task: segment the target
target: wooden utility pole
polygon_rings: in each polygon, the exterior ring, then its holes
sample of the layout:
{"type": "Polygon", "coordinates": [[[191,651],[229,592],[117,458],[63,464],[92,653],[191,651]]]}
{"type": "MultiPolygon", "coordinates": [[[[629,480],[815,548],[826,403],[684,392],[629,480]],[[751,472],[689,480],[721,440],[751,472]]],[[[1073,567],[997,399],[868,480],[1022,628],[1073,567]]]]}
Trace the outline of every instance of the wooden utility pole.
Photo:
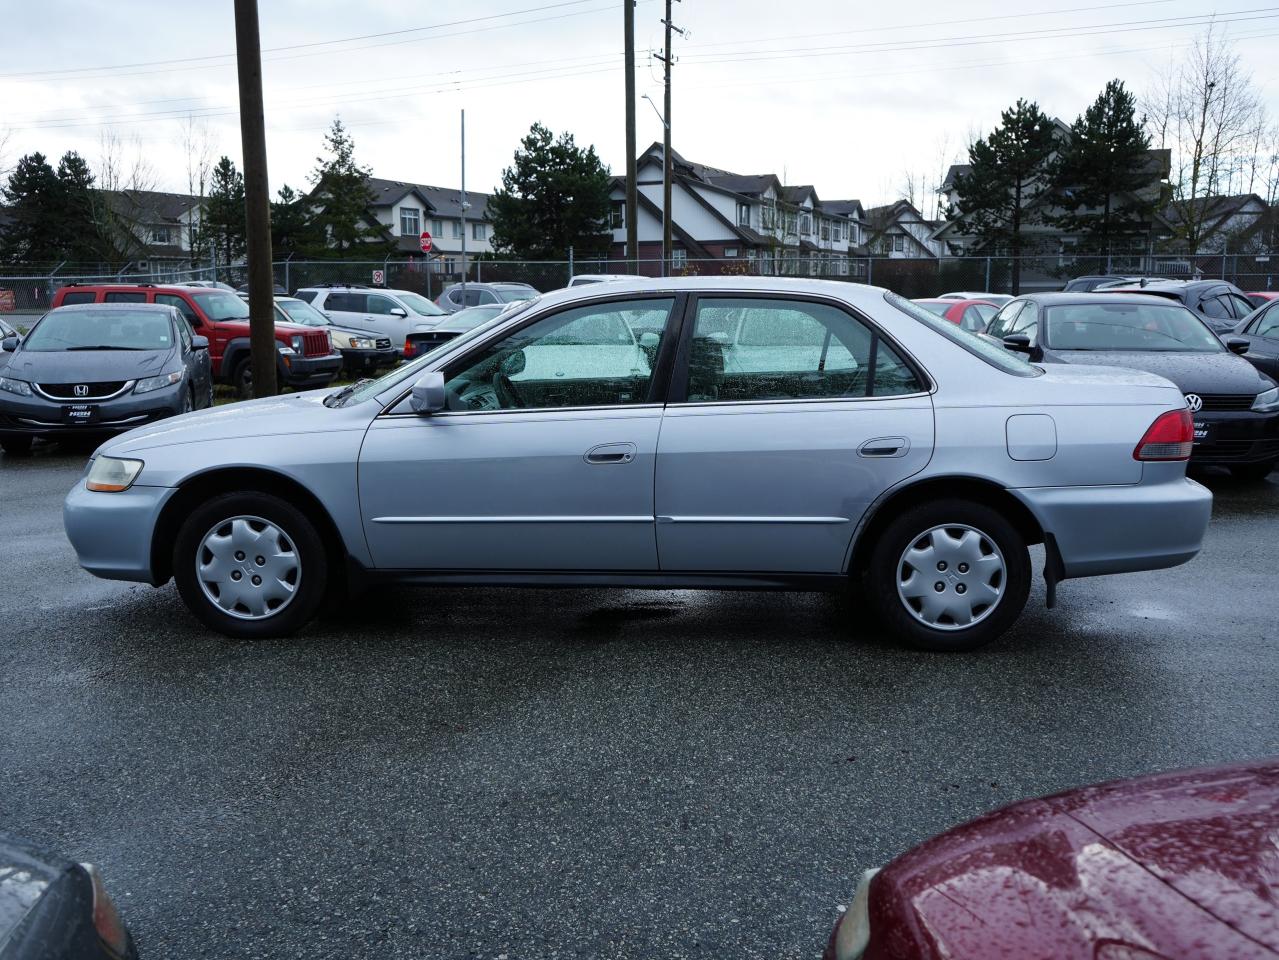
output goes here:
{"type": "Polygon", "coordinates": [[[663,151],[664,169],[663,198],[663,277],[669,274],[672,256],[672,189],[673,165],[671,157],[671,70],[673,59],[671,48],[672,44],[672,0],[665,0],[665,8],[664,91],[664,147],[663,151]]]}
{"type": "Polygon", "coordinates": [[[256,0],[234,0],[234,6],[245,197],[250,323],[251,366],[254,397],[272,396],[277,393],[276,361],[277,355],[274,326],[272,258],[259,25],[256,0]]]}
{"type": "Polygon", "coordinates": [[[623,0],[624,9],[625,57],[626,180],[624,213],[626,237],[626,255],[629,271],[639,273],[637,169],[634,13],[634,0],[623,0]]]}

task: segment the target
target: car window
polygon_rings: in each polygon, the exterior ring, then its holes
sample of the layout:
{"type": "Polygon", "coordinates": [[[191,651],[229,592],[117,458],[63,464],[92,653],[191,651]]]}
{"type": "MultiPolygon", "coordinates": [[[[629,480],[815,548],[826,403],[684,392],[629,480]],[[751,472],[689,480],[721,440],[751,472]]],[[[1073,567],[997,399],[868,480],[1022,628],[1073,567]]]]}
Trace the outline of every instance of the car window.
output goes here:
{"type": "Polygon", "coordinates": [[[180,316],[175,321],[174,326],[176,327],[183,351],[190,351],[192,344],[191,338],[192,334],[191,328],[188,322],[185,318],[180,316]]]}
{"type": "Polygon", "coordinates": [[[514,287],[499,287],[494,298],[495,302],[501,302],[510,303],[519,302],[530,299],[537,296],[537,292],[532,288],[520,286],[514,287]]]}
{"type": "Polygon", "coordinates": [[[1001,338],[1011,331],[1012,323],[1027,301],[1013,300],[1000,309],[988,326],[986,333],[992,337],[1001,338]]]}
{"type": "Polygon", "coordinates": [[[397,308],[402,309],[393,299],[385,296],[372,294],[367,296],[367,309],[370,314],[379,315],[388,315],[397,308]]]}
{"type": "Polygon", "coordinates": [[[459,366],[445,371],[449,409],[462,411],[628,405],[649,402],[657,352],[668,325],[673,297],[594,304],[560,312],[516,331],[459,362],[459,366]],[[641,339],[634,332],[637,327],[661,331],[641,339]]]}
{"type": "Polygon", "coordinates": [[[479,304],[492,304],[501,302],[497,296],[493,292],[486,290],[481,290],[479,304]]]}
{"type": "Polygon", "coordinates": [[[746,298],[700,298],[689,348],[687,402],[730,402],[882,396],[916,392],[923,388],[909,367],[876,333],[844,311],[826,304],[799,301],[746,298]]]}
{"type": "Polygon", "coordinates": [[[985,338],[966,331],[961,327],[934,315],[908,300],[893,292],[885,292],[884,297],[886,302],[900,311],[991,366],[1012,375],[1027,377],[1041,376],[1044,371],[1021,356],[1011,353],[985,338]]]}
{"type": "Polygon", "coordinates": [[[446,312],[434,303],[415,293],[398,290],[397,295],[402,305],[417,314],[425,316],[441,316],[446,312]]]}
{"type": "Polygon", "coordinates": [[[24,351],[45,352],[104,349],[125,350],[164,350],[173,348],[173,333],[169,312],[147,308],[142,310],[54,310],[44,316],[23,342],[24,351]]]}
{"type": "Polygon", "coordinates": [[[953,303],[933,301],[915,301],[917,305],[926,310],[939,316],[944,316],[947,310],[953,308],[953,303]]]}
{"type": "Polygon", "coordinates": [[[1273,305],[1260,316],[1254,327],[1254,335],[1279,339],[1279,301],[1275,301],[1273,305]]]}
{"type": "Polygon", "coordinates": [[[65,294],[60,305],[68,305],[88,303],[92,303],[96,301],[97,295],[95,292],[87,291],[78,291],[65,294]]]}
{"type": "Polygon", "coordinates": [[[1247,298],[1231,293],[1224,297],[1234,310],[1234,314],[1237,318],[1241,319],[1249,315],[1255,308],[1247,298]]]}
{"type": "Polygon", "coordinates": [[[1032,301],[1027,301],[1025,307],[1018,315],[1013,325],[1012,332],[1026,335],[1034,342],[1038,333],[1039,305],[1032,301]]]}
{"type": "Polygon", "coordinates": [[[468,288],[465,292],[463,301],[466,306],[473,306],[481,304],[482,291],[473,288],[468,288]]]}
{"type": "Polygon", "coordinates": [[[996,311],[991,307],[984,307],[977,305],[973,305],[966,308],[961,319],[961,325],[970,332],[979,333],[985,330],[987,324],[996,311]]]}
{"type": "Polygon", "coordinates": [[[331,325],[329,319],[309,303],[298,299],[282,299],[276,301],[276,307],[282,314],[283,321],[309,326],[320,327],[331,325]]]}
{"type": "Polygon", "coordinates": [[[191,296],[207,318],[215,322],[250,319],[250,312],[247,303],[235,294],[222,291],[196,292],[191,296]]]}
{"type": "Polygon", "coordinates": [[[1233,319],[1233,314],[1228,305],[1222,298],[1216,297],[1210,297],[1201,301],[1200,306],[1200,311],[1207,316],[1216,319],[1233,319]]]}
{"type": "Polygon", "coordinates": [[[171,294],[155,294],[155,302],[177,308],[187,322],[198,325],[199,321],[197,313],[183,297],[171,294]]]}
{"type": "Polygon", "coordinates": [[[144,292],[123,292],[116,291],[105,293],[104,301],[110,303],[114,302],[125,303],[145,303],[148,295],[144,292]]]}
{"type": "Polygon", "coordinates": [[[367,312],[366,305],[367,298],[365,294],[347,293],[335,293],[329,293],[324,303],[324,309],[331,311],[362,313],[367,312]]]}
{"type": "Polygon", "coordinates": [[[308,303],[313,303],[318,295],[318,291],[304,290],[298,290],[295,295],[299,299],[306,301],[308,303]]]}
{"type": "Polygon", "coordinates": [[[1179,304],[1153,304],[1119,298],[1114,302],[1055,305],[1045,309],[1045,345],[1057,350],[1170,352],[1223,352],[1225,348],[1220,340],[1196,314],[1179,304]]]}

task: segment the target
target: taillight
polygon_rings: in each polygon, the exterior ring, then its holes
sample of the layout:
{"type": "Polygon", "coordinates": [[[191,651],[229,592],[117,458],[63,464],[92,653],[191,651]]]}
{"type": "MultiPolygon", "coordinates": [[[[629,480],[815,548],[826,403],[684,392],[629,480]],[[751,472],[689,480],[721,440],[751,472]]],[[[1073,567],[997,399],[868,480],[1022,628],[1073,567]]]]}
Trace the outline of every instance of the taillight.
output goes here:
{"type": "Polygon", "coordinates": [[[98,872],[92,864],[81,864],[92,879],[93,899],[93,920],[95,929],[109,956],[118,960],[124,960],[132,955],[130,936],[113,902],[107,893],[98,872]]]}
{"type": "Polygon", "coordinates": [[[410,339],[406,339],[403,350],[403,356],[406,360],[416,355],[416,347],[410,339]]]}
{"type": "Polygon", "coordinates": [[[1192,453],[1194,436],[1193,420],[1188,408],[1161,414],[1148,429],[1134,450],[1133,457],[1139,461],[1175,461],[1188,460],[1192,453]]]}

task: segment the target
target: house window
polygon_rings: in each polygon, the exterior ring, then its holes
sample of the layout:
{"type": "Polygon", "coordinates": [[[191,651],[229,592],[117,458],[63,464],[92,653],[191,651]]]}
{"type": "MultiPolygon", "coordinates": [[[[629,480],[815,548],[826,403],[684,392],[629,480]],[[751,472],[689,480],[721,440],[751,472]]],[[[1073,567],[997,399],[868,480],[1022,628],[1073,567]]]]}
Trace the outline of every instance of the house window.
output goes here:
{"type": "Polygon", "coordinates": [[[726,247],[724,251],[724,256],[727,258],[737,258],[739,255],[739,249],[736,247],[726,247]]]}
{"type": "Polygon", "coordinates": [[[612,202],[610,209],[610,229],[625,229],[625,213],[626,205],[624,200],[616,200],[612,202]]]}
{"type": "Polygon", "coordinates": [[[480,222],[474,222],[472,225],[472,239],[477,240],[487,240],[487,224],[480,222]]]}
{"type": "Polygon", "coordinates": [[[831,234],[833,242],[842,242],[843,238],[843,231],[841,222],[837,221],[833,221],[831,225],[831,234]]]}
{"type": "Polygon", "coordinates": [[[831,221],[823,219],[821,222],[821,240],[831,240],[831,221]]]}
{"type": "Polygon", "coordinates": [[[812,216],[806,213],[800,217],[800,230],[803,235],[808,236],[813,233],[812,216]]]}
{"type": "Polygon", "coordinates": [[[771,201],[763,206],[761,210],[761,225],[764,230],[770,230],[774,229],[776,221],[776,212],[775,207],[771,201]]]}
{"type": "Polygon", "coordinates": [[[452,236],[453,238],[458,239],[462,238],[463,234],[463,229],[461,220],[451,220],[452,236]]]}
{"type": "Polygon", "coordinates": [[[750,227],[751,223],[751,207],[749,203],[737,202],[737,222],[739,226],[750,227]]]}
{"type": "Polygon", "coordinates": [[[417,236],[421,233],[420,220],[420,211],[415,208],[399,207],[400,227],[400,236],[417,236]]]}
{"type": "Polygon", "coordinates": [[[892,246],[893,252],[905,252],[905,235],[897,234],[892,237],[892,246]]]}
{"type": "Polygon", "coordinates": [[[433,236],[438,238],[443,236],[444,229],[443,226],[443,221],[440,219],[433,219],[431,222],[431,232],[433,236]]]}
{"type": "Polygon", "coordinates": [[[172,242],[171,237],[170,227],[166,225],[156,225],[151,227],[150,232],[150,242],[156,244],[168,244],[172,242]]]}
{"type": "Polygon", "coordinates": [[[676,248],[671,251],[671,262],[672,268],[677,270],[686,268],[688,259],[686,250],[682,248],[676,248]]]}

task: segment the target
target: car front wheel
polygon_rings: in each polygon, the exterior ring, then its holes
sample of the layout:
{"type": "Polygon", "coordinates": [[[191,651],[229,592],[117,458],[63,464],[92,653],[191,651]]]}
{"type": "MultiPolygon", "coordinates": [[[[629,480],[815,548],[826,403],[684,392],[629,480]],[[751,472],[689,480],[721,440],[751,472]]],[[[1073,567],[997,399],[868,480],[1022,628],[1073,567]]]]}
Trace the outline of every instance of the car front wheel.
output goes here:
{"type": "Polygon", "coordinates": [[[1028,597],[1031,571],[1029,553],[1024,538],[997,511],[982,504],[961,500],[947,500],[912,507],[888,525],[875,544],[866,573],[868,600],[892,633],[915,648],[939,651],[968,651],[994,640],[1012,625],[1023,609],[1028,597]]]}
{"type": "Polygon", "coordinates": [[[325,595],[329,565],[323,542],[311,519],[289,503],[269,494],[248,492],[221,495],[195,509],[180,528],[174,547],[173,568],[178,590],[193,614],[209,627],[231,637],[253,639],[288,635],[303,626],[315,615],[325,595]]]}

